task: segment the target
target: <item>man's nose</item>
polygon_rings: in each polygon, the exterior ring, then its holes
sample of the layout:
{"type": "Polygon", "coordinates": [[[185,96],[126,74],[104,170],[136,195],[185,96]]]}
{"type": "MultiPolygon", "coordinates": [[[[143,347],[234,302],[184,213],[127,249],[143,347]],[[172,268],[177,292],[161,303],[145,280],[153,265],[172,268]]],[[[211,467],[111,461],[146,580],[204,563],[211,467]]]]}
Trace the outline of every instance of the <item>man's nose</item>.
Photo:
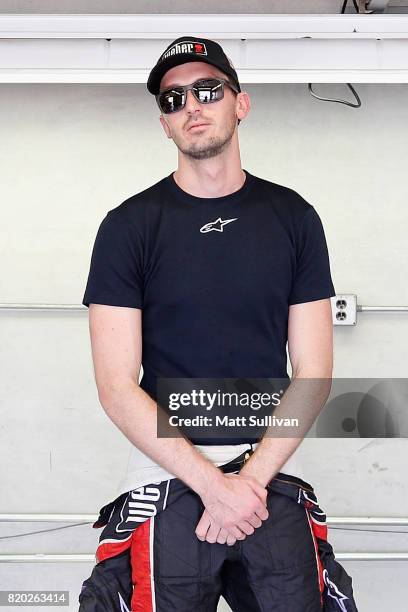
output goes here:
{"type": "Polygon", "coordinates": [[[186,111],[191,112],[201,108],[201,104],[200,103],[195,97],[192,90],[188,90],[187,92],[186,103],[186,111]]]}

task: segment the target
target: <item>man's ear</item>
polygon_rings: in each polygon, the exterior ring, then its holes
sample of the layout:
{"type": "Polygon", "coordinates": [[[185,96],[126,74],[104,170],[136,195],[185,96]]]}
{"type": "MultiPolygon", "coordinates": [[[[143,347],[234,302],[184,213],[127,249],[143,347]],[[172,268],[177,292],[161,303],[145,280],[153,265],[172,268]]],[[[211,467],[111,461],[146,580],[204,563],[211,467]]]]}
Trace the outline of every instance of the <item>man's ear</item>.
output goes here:
{"type": "Polygon", "coordinates": [[[161,123],[166,134],[167,138],[172,138],[170,129],[165,119],[162,114],[159,117],[159,119],[161,123]]]}
{"type": "Polygon", "coordinates": [[[251,106],[251,101],[249,95],[246,91],[240,92],[238,100],[239,104],[237,104],[237,115],[239,120],[241,120],[245,118],[248,114],[250,110],[251,106]]]}

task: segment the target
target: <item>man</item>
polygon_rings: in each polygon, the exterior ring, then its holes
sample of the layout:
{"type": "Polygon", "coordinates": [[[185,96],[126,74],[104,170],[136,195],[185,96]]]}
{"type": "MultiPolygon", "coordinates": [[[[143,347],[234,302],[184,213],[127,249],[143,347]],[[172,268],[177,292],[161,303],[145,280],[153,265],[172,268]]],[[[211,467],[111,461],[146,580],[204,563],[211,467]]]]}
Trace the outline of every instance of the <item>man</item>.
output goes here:
{"type": "MultiPolygon", "coordinates": [[[[288,610],[295,612],[326,610],[355,610],[350,578],[335,559],[327,538],[326,520],[311,486],[301,478],[301,468],[292,456],[303,437],[250,436],[246,429],[239,437],[191,435],[158,436],[157,424],[161,408],[157,402],[159,379],[249,379],[289,378],[286,371],[286,342],[289,350],[293,378],[330,380],[332,369],[332,318],[329,298],[335,294],[323,228],[316,210],[295,191],[257,177],[241,167],[237,127],[250,111],[250,96],[241,90],[236,70],[217,42],[185,35],[170,43],[149,75],[147,89],[156,99],[164,132],[178,148],[178,170],[108,212],[97,232],[83,304],[88,306],[92,351],[99,400],[110,418],[132,443],[127,473],[118,490],[119,497],[102,508],[94,527],[106,526],[100,537],[93,574],[82,586],[80,611],[113,610],[215,612],[222,594],[234,611],[288,610]],[[144,376],[138,384],[141,364],[144,376]]],[[[328,396],[319,397],[319,409],[328,396]]]]}

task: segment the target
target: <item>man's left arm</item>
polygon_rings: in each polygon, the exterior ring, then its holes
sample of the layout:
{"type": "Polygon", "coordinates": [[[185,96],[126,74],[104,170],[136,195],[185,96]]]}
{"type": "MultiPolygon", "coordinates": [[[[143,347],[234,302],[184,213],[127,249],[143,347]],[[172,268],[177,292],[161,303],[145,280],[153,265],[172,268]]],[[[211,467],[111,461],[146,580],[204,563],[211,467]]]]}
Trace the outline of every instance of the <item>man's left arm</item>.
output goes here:
{"type": "Polygon", "coordinates": [[[292,369],[292,378],[281,402],[273,413],[275,417],[299,418],[298,430],[291,430],[290,436],[285,430],[284,437],[279,437],[279,430],[272,426],[268,428],[254,452],[239,473],[253,476],[265,487],[280,470],[302,441],[322,409],[330,393],[333,364],[333,328],[330,298],[290,305],[288,319],[288,351],[292,369]]]}
{"type": "MultiPolygon", "coordinates": [[[[268,428],[254,452],[244,465],[238,474],[253,476],[264,488],[279,471],[300,444],[324,406],[330,391],[333,366],[333,330],[330,298],[290,305],[288,320],[288,351],[292,369],[292,378],[280,404],[273,413],[276,417],[298,418],[301,426],[290,434],[284,430],[284,437],[279,437],[279,430],[268,428]]],[[[210,517],[209,513],[205,510],[196,528],[196,533],[199,539],[213,542],[233,544],[236,540],[229,535],[210,517]]]]}

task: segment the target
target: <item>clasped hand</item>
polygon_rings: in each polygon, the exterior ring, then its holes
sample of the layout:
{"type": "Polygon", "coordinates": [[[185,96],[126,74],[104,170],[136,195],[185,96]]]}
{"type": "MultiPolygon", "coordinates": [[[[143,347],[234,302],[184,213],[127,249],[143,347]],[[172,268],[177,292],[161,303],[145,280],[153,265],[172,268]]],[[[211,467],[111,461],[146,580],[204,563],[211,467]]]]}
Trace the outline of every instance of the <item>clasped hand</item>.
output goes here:
{"type": "Polygon", "coordinates": [[[232,545],[238,540],[243,540],[246,536],[254,533],[255,529],[261,526],[262,522],[268,518],[269,514],[266,507],[267,491],[256,479],[251,476],[229,473],[231,474],[222,474],[222,478],[208,491],[201,496],[205,509],[195,531],[199,540],[214,543],[232,545]]]}

